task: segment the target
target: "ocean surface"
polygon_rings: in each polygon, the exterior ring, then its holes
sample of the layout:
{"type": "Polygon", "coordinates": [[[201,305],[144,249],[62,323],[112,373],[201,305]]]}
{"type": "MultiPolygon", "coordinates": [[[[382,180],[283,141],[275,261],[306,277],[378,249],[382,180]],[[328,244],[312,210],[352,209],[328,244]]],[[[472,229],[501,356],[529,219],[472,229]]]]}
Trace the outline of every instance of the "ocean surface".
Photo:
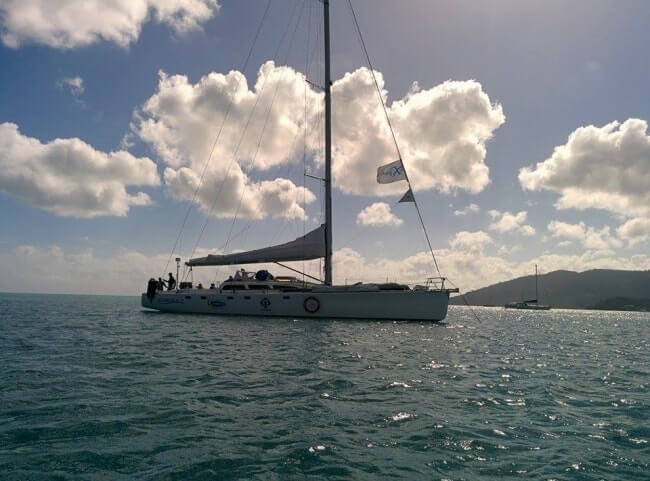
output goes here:
{"type": "Polygon", "coordinates": [[[445,323],[338,321],[205,317],[142,312],[138,298],[122,297],[0,294],[0,480],[120,480],[143,479],[196,480],[254,479],[259,480],[346,479],[365,480],[489,480],[502,479],[567,480],[650,480],[650,313],[601,312],[558,310],[539,312],[477,307],[478,321],[466,307],[451,307],[445,323]]]}

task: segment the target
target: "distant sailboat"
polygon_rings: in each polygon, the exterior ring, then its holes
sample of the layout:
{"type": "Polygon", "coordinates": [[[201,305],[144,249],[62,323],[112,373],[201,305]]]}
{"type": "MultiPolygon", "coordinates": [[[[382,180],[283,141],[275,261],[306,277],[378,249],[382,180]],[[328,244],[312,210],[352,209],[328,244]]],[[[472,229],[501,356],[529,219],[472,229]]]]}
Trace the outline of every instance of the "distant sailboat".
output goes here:
{"type": "MultiPolygon", "coordinates": [[[[325,118],[325,179],[325,223],[302,237],[284,244],[243,252],[194,258],[184,263],[189,267],[239,265],[262,263],[274,263],[291,270],[298,271],[281,263],[324,258],[324,281],[303,274],[317,282],[308,282],[292,276],[274,276],[264,269],[253,273],[242,269],[218,286],[206,289],[199,286],[193,287],[191,282],[180,282],[177,288],[165,291],[160,288],[161,283],[152,278],[149,282],[147,292],[141,295],[142,307],[167,312],[236,315],[394,320],[399,319],[437,321],[444,319],[447,313],[450,293],[459,289],[445,287],[445,277],[432,277],[413,288],[403,284],[391,283],[360,283],[352,285],[333,285],[332,271],[331,142],[331,89],[329,33],[329,0],[323,0],[325,80],[324,84],[325,118]]],[[[399,202],[413,202],[423,226],[422,218],[402,160],[396,161],[377,169],[377,181],[382,184],[405,180],[409,188],[399,202]]]]}
{"type": "Polygon", "coordinates": [[[530,300],[519,301],[515,301],[507,303],[504,307],[507,308],[519,309],[532,310],[550,310],[551,306],[538,303],[538,273],[537,264],[535,264],[535,298],[530,300]]]}

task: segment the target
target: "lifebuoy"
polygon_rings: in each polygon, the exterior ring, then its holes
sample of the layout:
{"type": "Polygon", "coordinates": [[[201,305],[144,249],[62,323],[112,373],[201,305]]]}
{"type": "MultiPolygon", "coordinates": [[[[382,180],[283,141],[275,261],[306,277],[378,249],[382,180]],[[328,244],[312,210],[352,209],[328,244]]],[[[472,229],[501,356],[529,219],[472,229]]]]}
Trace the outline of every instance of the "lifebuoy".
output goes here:
{"type": "Polygon", "coordinates": [[[317,312],[320,308],[320,301],[316,298],[312,296],[310,296],[304,300],[303,305],[304,308],[307,312],[312,314],[317,312]]]}

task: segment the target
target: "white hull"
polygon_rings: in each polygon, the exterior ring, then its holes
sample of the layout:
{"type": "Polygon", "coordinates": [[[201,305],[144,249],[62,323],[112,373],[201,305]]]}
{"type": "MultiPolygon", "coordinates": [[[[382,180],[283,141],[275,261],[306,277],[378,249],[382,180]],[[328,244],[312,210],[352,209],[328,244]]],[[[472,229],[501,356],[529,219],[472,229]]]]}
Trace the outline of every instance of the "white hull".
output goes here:
{"type": "Polygon", "coordinates": [[[174,292],[158,292],[151,301],[144,293],[141,301],[143,307],[165,312],[207,314],[307,318],[350,319],[405,320],[442,321],[447,313],[449,294],[447,290],[395,291],[363,291],[345,290],[292,292],[270,291],[221,291],[217,289],[188,289],[174,292]]]}

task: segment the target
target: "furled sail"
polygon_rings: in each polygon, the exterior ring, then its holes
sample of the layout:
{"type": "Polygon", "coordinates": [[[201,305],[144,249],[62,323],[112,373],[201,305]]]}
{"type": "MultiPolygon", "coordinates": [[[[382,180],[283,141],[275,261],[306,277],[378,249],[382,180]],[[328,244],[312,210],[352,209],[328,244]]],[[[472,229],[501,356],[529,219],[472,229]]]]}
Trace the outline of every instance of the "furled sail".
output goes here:
{"type": "Polygon", "coordinates": [[[249,251],[222,255],[209,255],[205,257],[191,259],[185,264],[189,266],[211,266],[245,264],[269,262],[281,262],[309,260],[326,256],[325,237],[325,225],[321,225],[320,227],[293,241],[278,245],[249,251]]]}

